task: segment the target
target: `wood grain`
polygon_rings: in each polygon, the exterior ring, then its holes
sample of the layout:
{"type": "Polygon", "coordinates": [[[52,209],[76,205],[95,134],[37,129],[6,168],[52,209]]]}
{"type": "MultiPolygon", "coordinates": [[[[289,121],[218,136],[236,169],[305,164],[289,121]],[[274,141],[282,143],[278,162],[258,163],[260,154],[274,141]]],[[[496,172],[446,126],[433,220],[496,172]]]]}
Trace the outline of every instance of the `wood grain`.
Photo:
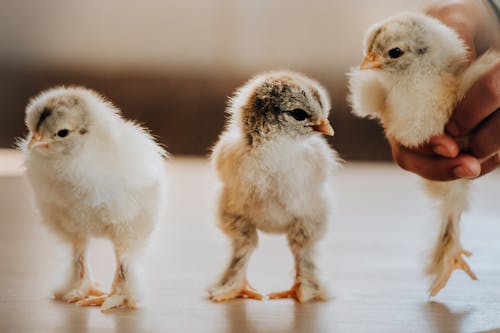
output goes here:
{"type": "MultiPolygon", "coordinates": [[[[436,298],[428,299],[427,292],[429,281],[422,273],[426,253],[429,249],[436,231],[431,204],[420,191],[417,177],[404,172],[389,164],[348,164],[337,173],[336,192],[336,214],[318,251],[319,265],[324,280],[331,290],[332,298],[326,302],[300,305],[291,300],[264,301],[240,300],[217,304],[208,301],[205,288],[216,280],[228,257],[229,244],[216,226],[214,210],[216,180],[207,162],[202,159],[175,158],[169,162],[170,188],[168,215],[157,234],[144,261],[149,298],[144,308],[134,312],[120,311],[105,315],[96,308],[84,308],[51,300],[51,291],[62,276],[68,255],[67,247],[59,242],[39,221],[30,199],[30,189],[21,174],[19,155],[3,151],[0,155],[0,248],[0,332],[336,332],[500,332],[500,205],[500,173],[494,173],[477,181],[470,211],[465,215],[462,226],[464,246],[475,254],[469,260],[480,281],[472,281],[462,272],[456,272],[445,289],[436,298]],[[6,168],[7,153],[12,164],[6,168]]],[[[289,287],[292,281],[292,260],[284,237],[261,235],[259,247],[252,258],[249,268],[249,280],[260,292],[271,292],[289,287]]],[[[94,240],[91,245],[91,262],[95,275],[105,289],[109,289],[114,269],[114,262],[111,245],[106,240],[94,240]]]]}

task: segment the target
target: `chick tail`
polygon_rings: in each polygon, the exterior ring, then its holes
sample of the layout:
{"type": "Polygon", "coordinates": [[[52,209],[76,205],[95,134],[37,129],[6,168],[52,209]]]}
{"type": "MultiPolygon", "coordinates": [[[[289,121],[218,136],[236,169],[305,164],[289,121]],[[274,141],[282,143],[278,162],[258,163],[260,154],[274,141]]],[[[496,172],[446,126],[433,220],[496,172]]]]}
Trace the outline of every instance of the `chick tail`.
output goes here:
{"type": "Polygon", "coordinates": [[[456,269],[463,269],[472,279],[476,280],[477,278],[461,255],[469,257],[471,253],[463,249],[460,240],[460,221],[462,213],[467,209],[468,205],[469,192],[470,182],[466,180],[458,180],[450,182],[434,182],[430,181],[426,182],[426,189],[430,196],[438,202],[441,215],[441,226],[439,236],[435,245],[430,262],[427,267],[427,273],[434,277],[430,290],[431,296],[435,296],[446,284],[452,273],[456,269]]]}

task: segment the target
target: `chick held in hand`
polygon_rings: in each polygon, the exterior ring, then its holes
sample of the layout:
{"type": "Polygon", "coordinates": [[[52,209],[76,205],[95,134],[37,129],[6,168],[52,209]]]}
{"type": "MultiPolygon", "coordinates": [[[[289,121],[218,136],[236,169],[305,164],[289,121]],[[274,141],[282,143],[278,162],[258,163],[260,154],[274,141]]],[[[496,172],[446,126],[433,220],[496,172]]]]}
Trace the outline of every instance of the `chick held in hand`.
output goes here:
{"type": "Polygon", "coordinates": [[[216,285],[209,289],[210,298],[215,301],[223,301],[239,297],[259,299],[264,297],[251,288],[246,279],[246,271],[249,259],[257,244],[257,231],[278,234],[286,234],[295,262],[295,281],[290,290],[269,294],[269,298],[294,298],[301,302],[324,299],[326,295],[317,276],[313,253],[316,244],[323,234],[331,215],[332,197],[332,173],[338,164],[336,154],[320,134],[333,135],[333,130],[328,120],[330,103],[327,93],[319,83],[303,75],[287,71],[266,73],[256,76],[235,93],[227,110],[229,118],[226,128],[213,150],[212,161],[221,182],[221,191],[218,203],[219,226],[232,242],[232,255],[228,266],[216,285]]]}
{"type": "MultiPolygon", "coordinates": [[[[445,133],[444,129],[454,110],[472,84],[485,72],[500,62],[500,53],[491,50],[470,64],[468,60],[468,50],[455,31],[433,18],[420,13],[403,13],[376,24],[368,30],[365,45],[365,57],[359,69],[352,70],[349,75],[350,101],[354,113],[359,116],[379,119],[388,138],[395,140],[409,148],[415,148],[427,143],[431,137],[445,133]]],[[[469,180],[461,179],[447,182],[425,181],[426,192],[439,205],[441,224],[440,232],[427,271],[433,279],[429,292],[434,297],[446,284],[455,269],[463,269],[473,280],[477,279],[463,256],[469,257],[471,253],[463,248],[460,239],[459,225],[462,213],[467,208],[469,199],[469,180]]]]}
{"type": "Polygon", "coordinates": [[[122,118],[118,109],[95,92],[81,87],[59,87],[43,92],[31,100],[26,110],[26,124],[30,133],[19,145],[25,157],[26,174],[34,193],[35,200],[42,219],[53,231],[72,246],[72,258],[69,275],[66,282],[53,294],[56,299],[71,303],[76,302],[81,305],[101,305],[103,311],[118,307],[135,308],[141,299],[140,269],[138,265],[139,255],[149,242],[151,234],[162,217],[166,191],[166,179],[164,167],[165,152],[145,129],[122,118]],[[86,254],[89,238],[96,236],[110,239],[114,246],[117,265],[111,293],[105,294],[96,288],[86,254]]]}

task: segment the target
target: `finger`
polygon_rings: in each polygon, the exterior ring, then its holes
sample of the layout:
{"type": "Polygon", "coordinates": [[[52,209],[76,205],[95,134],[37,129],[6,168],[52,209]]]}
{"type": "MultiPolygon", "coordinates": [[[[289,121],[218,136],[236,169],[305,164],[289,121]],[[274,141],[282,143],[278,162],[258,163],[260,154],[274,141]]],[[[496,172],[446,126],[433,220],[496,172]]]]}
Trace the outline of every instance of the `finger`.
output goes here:
{"type": "Polygon", "coordinates": [[[400,147],[392,150],[394,159],[399,166],[406,170],[417,174],[429,180],[446,181],[462,178],[474,178],[480,175],[481,169],[479,161],[473,156],[465,154],[461,154],[454,158],[445,158],[437,156],[429,156],[416,153],[415,152],[404,147],[400,147]]]}
{"type": "Polygon", "coordinates": [[[475,156],[480,159],[488,157],[496,152],[500,151],[500,110],[497,110],[481,124],[479,128],[470,136],[470,152],[475,156]]]}
{"type": "Polygon", "coordinates": [[[429,141],[429,144],[432,151],[432,155],[439,155],[444,157],[453,158],[457,156],[459,152],[459,146],[456,141],[452,137],[445,134],[432,137],[429,141]]]}
{"type": "Polygon", "coordinates": [[[453,136],[459,136],[468,134],[474,128],[480,124],[482,120],[486,118],[500,107],[500,61],[476,81],[469,90],[462,101],[454,112],[451,119],[446,127],[446,131],[453,136]]]}
{"type": "Polygon", "coordinates": [[[500,167],[500,153],[498,153],[494,155],[481,164],[481,175],[487,174],[488,173],[500,167]]]}
{"type": "MultiPolygon", "coordinates": [[[[420,146],[411,148],[407,148],[417,153],[430,156],[437,155],[452,158],[457,156],[460,149],[458,144],[455,139],[448,135],[442,134],[430,138],[428,142],[420,146]]],[[[389,139],[391,145],[401,145],[393,139],[389,139]]]]}

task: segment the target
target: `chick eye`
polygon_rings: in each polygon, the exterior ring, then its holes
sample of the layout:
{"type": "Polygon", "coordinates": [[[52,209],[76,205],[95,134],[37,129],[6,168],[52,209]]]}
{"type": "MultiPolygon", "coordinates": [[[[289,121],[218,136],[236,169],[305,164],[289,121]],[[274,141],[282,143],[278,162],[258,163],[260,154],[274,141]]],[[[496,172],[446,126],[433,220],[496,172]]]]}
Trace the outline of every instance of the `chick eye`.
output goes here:
{"type": "Polygon", "coordinates": [[[307,112],[302,109],[295,109],[291,111],[287,111],[287,113],[291,115],[294,119],[298,121],[302,121],[306,119],[310,118],[310,116],[307,112]]]}
{"type": "Polygon", "coordinates": [[[69,134],[69,130],[65,129],[61,129],[63,130],[59,130],[57,133],[58,136],[62,138],[67,136],[69,134]]]}
{"type": "Polygon", "coordinates": [[[388,56],[393,59],[394,59],[398,58],[403,55],[404,52],[399,48],[397,47],[390,50],[389,49],[388,56]]]}

